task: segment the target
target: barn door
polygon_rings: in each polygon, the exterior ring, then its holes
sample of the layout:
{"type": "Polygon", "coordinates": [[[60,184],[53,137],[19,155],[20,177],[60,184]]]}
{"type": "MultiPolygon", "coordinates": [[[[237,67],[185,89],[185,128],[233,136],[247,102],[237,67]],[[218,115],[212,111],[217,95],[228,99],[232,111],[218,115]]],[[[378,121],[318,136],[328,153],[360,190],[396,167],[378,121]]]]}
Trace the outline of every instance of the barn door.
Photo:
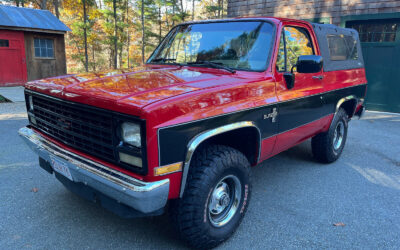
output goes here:
{"type": "Polygon", "coordinates": [[[27,78],[26,71],[25,54],[24,37],[22,32],[0,31],[0,86],[5,86],[21,84],[25,83],[27,78]]]}
{"type": "Polygon", "coordinates": [[[367,109],[374,110],[392,112],[400,112],[400,72],[399,68],[400,62],[400,19],[384,19],[382,20],[354,21],[347,22],[346,26],[356,29],[359,33],[365,64],[368,86],[366,102],[367,109]]]}

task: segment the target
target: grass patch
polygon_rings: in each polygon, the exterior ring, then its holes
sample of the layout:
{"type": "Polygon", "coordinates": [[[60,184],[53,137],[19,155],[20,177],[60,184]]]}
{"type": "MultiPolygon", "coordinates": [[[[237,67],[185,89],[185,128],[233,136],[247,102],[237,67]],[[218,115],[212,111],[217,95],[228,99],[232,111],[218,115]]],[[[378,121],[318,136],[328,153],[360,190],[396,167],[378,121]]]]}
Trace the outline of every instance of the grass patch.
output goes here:
{"type": "Polygon", "coordinates": [[[11,101],[1,95],[0,96],[0,103],[4,103],[11,102],[11,101]]]}

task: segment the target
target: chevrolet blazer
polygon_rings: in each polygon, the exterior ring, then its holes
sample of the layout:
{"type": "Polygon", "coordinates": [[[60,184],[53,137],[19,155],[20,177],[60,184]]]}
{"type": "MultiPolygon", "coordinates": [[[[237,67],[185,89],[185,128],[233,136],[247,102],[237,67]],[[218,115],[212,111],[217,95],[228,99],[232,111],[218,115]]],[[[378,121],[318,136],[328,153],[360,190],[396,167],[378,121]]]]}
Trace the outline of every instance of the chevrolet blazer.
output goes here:
{"type": "Polygon", "coordinates": [[[179,235],[192,247],[209,248],[216,246],[228,238],[239,225],[247,210],[251,195],[251,167],[310,138],[314,157],[320,162],[331,163],[338,159],[344,149],[350,119],[363,113],[367,82],[358,34],[355,30],[291,19],[261,17],[192,22],[180,24],[171,30],[142,67],[126,70],[114,70],[106,72],[74,74],[29,82],[25,85],[26,106],[30,125],[19,130],[20,135],[39,157],[39,165],[54,176],[70,190],[124,217],[153,216],[168,210],[179,235]]]}

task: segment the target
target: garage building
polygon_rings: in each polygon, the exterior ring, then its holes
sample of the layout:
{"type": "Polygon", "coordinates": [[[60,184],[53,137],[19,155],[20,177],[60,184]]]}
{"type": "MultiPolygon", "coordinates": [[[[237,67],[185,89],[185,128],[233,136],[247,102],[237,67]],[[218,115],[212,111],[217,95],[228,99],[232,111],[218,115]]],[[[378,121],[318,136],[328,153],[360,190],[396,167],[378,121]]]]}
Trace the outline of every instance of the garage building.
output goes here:
{"type": "Polygon", "coordinates": [[[71,30],[49,11],[0,5],[0,86],[11,86],[22,85],[28,81],[49,77],[67,74],[64,34],[71,30]]]}
{"type": "Polygon", "coordinates": [[[395,112],[400,112],[400,1],[395,0],[296,0],[228,0],[228,17],[251,16],[273,16],[300,19],[320,23],[329,23],[344,27],[348,27],[356,29],[359,33],[365,64],[368,82],[368,88],[366,101],[367,109],[372,110],[395,112]]]}

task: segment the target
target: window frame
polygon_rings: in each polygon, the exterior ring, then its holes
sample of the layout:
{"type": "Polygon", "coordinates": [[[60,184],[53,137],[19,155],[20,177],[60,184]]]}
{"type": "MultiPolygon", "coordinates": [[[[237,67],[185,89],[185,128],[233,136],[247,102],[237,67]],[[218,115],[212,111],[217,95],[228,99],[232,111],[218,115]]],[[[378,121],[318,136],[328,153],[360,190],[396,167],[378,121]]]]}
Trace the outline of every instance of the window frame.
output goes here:
{"type": "Polygon", "coordinates": [[[4,49],[5,48],[10,48],[10,44],[11,44],[9,39],[0,39],[0,41],[6,41],[7,45],[6,43],[7,46],[0,46],[0,48],[4,49]]]}
{"type": "MultiPolygon", "coordinates": [[[[316,48],[313,40],[309,31],[306,27],[293,25],[289,24],[290,25],[286,25],[282,26],[281,33],[281,37],[279,37],[278,53],[276,57],[275,66],[276,71],[281,73],[285,73],[290,71],[291,69],[288,71],[287,66],[287,56],[286,38],[285,29],[286,27],[290,27],[298,29],[302,29],[306,31],[308,38],[311,43],[312,51],[313,51],[313,55],[316,55],[316,48]],[[284,48],[284,55],[285,69],[286,70],[282,71],[277,70],[276,65],[278,57],[280,44],[282,35],[283,36],[284,48]]],[[[297,72],[297,70],[294,70],[294,72],[297,72]]]]}
{"type": "MultiPolygon", "coordinates": [[[[55,38],[45,37],[34,37],[33,40],[33,54],[35,59],[40,60],[55,60],[55,38]],[[35,45],[35,41],[36,39],[43,40],[51,40],[53,45],[53,57],[37,57],[35,49],[36,49],[35,45]]],[[[40,47],[39,47],[40,49],[42,48],[40,47]]]]}

